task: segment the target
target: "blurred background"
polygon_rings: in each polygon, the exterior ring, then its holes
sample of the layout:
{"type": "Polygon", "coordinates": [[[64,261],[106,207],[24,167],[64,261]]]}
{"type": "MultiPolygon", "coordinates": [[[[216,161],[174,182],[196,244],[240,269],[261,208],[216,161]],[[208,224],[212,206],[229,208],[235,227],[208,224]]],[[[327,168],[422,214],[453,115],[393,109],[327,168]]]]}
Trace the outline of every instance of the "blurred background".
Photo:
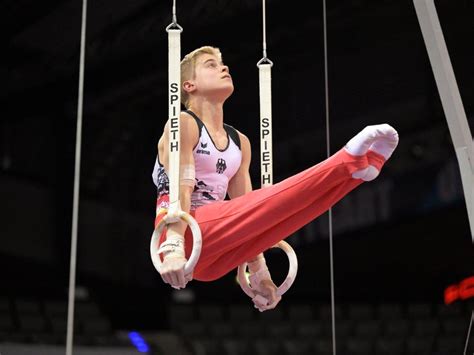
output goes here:
{"type": "MultiPolygon", "coordinates": [[[[185,290],[175,291],[163,283],[150,261],[149,245],[153,227],[156,191],[151,178],[157,143],[167,119],[167,27],[171,22],[172,1],[126,0],[88,2],[78,240],[75,333],[76,353],[90,354],[332,354],[330,254],[328,212],[287,239],[298,255],[300,273],[276,310],[260,314],[240,288],[232,272],[214,283],[190,282],[185,290]]],[[[332,209],[337,348],[340,354],[460,354],[465,346],[472,306],[467,299],[444,305],[444,289],[474,275],[474,254],[457,159],[412,1],[370,0],[327,2],[330,135],[330,148],[333,153],[368,124],[389,123],[400,133],[400,144],[378,178],[354,190],[332,209]]],[[[63,354],[66,334],[79,66],[81,0],[5,0],[0,5],[6,40],[4,84],[1,91],[0,156],[1,236],[0,249],[0,354],[63,354]]],[[[266,0],[267,52],[274,65],[272,70],[274,182],[278,182],[327,158],[324,71],[323,3],[266,0]]],[[[254,189],[260,186],[258,70],[256,64],[262,57],[262,2],[253,0],[177,1],[177,19],[182,28],[182,55],[205,44],[219,47],[233,77],[235,92],[225,105],[225,120],[250,138],[253,144],[251,173],[254,189]]],[[[474,4],[473,0],[435,1],[468,120],[474,120],[474,51],[471,42],[474,35],[474,4]]],[[[284,280],[288,266],[284,252],[273,249],[267,253],[267,262],[277,283],[284,280]]]]}

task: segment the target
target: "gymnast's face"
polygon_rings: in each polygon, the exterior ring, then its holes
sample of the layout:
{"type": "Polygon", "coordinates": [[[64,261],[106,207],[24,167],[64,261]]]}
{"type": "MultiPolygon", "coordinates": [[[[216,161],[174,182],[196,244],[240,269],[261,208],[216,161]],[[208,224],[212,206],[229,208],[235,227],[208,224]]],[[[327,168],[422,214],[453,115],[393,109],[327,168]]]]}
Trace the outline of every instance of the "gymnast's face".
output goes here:
{"type": "Polygon", "coordinates": [[[186,90],[194,95],[204,96],[209,99],[214,99],[220,101],[225,101],[232,93],[234,89],[232,78],[229,72],[229,68],[216,56],[211,54],[207,54],[200,55],[196,62],[194,78],[184,83],[186,90]]]}

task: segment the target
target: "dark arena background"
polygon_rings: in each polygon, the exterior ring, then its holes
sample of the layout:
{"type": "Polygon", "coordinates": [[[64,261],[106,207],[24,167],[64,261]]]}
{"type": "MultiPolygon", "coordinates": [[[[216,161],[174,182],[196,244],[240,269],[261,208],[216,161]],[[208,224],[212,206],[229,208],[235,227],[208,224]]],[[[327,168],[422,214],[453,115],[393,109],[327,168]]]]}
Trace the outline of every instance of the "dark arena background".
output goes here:
{"type": "MultiPolygon", "coordinates": [[[[126,0],[88,1],[85,59],[80,190],[73,332],[74,354],[226,355],[243,354],[351,354],[368,355],[401,354],[473,355],[474,347],[472,326],[474,261],[473,243],[458,161],[413,2],[388,0],[327,1],[327,45],[330,151],[335,152],[367,125],[388,123],[398,131],[401,142],[377,179],[354,190],[332,208],[332,239],[329,232],[329,211],[286,239],[298,255],[298,276],[275,310],[259,313],[236,281],[236,269],[215,282],[192,281],[180,292],[163,283],[149,256],[155,209],[156,189],[151,178],[159,138],[168,115],[168,49],[166,28],[172,21],[172,1],[126,0]]],[[[68,306],[82,3],[78,0],[5,0],[0,3],[4,37],[0,135],[0,355],[64,355],[68,325],[68,306]]],[[[266,4],[267,53],[272,62],[272,89],[274,182],[280,181],[327,158],[323,2],[268,0],[266,4]]],[[[262,57],[262,1],[245,0],[177,1],[177,21],[182,27],[181,54],[207,44],[219,47],[234,79],[235,92],[225,105],[225,121],[247,135],[252,143],[251,175],[254,188],[260,188],[258,62],[262,57]]],[[[468,121],[474,121],[474,2],[470,0],[436,0],[436,6],[468,121]]],[[[283,282],[289,266],[283,251],[271,248],[265,255],[276,284],[283,282]]]]}

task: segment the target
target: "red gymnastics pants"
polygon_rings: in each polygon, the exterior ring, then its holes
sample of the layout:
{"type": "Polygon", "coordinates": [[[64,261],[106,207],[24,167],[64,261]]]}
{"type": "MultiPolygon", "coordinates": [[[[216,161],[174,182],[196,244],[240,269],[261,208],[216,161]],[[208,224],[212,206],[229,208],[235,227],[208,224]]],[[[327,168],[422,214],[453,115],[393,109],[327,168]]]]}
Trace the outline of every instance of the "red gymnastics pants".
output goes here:
{"type": "MultiPolygon", "coordinates": [[[[202,281],[211,281],[219,278],[268,249],[289,236],[325,212],[364,181],[352,178],[352,173],[372,165],[380,171],[385,161],[384,157],[372,151],[368,151],[366,155],[358,156],[350,155],[345,149],[341,149],[330,157],[318,164],[280,182],[267,187],[252,191],[235,199],[221,201],[202,206],[190,212],[199,225],[202,235],[202,248],[199,260],[194,270],[193,278],[202,281]]],[[[189,258],[192,247],[192,234],[189,227],[185,234],[185,247],[186,257],[189,258]]],[[[158,205],[167,201],[169,196],[165,195],[158,200],[158,205]]],[[[164,215],[160,214],[155,221],[155,227],[164,215]]],[[[160,244],[165,238],[165,230],[160,237],[160,244]]]]}

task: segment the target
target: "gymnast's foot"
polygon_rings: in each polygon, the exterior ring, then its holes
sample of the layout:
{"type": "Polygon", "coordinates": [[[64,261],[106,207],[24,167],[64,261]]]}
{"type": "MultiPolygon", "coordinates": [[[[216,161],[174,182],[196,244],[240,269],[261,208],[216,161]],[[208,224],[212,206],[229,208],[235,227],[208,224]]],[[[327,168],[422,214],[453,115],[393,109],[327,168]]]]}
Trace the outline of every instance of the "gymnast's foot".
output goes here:
{"type": "MultiPolygon", "coordinates": [[[[365,155],[369,152],[373,152],[383,157],[384,161],[388,160],[397,146],[399,139],[397,131],[394,128],[387,124],[380,124],[366,127],[350,140],[344,147],[349,154],[357,156],[365,155]]],[[[369,166],[366,168],[355,172],[351,175],[357,179],[361,179],[365,181],[370,181],[376,178],[380,172],[380,164],[377,166],[371,163],[369,158],[369,166]]]]}

